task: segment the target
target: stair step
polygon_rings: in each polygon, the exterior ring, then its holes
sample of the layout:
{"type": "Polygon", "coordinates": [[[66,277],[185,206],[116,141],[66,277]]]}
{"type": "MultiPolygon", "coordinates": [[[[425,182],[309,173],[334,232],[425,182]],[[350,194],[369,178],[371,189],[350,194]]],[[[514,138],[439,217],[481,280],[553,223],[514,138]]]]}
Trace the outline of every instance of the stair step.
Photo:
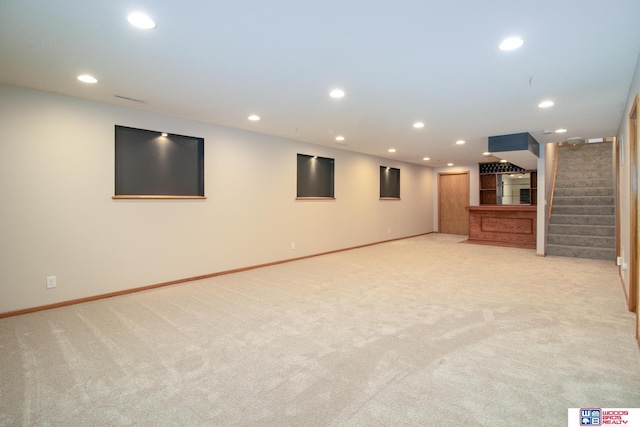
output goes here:
{"type": "Polygon", "coordinates": [[[555,200],[552,209],[552,215],[558,214],[573,215],[615,215],[615,206],[599,205],[555,205],[555,200]]]}
{"type": "Polygon", "coordinates": [[[616,252],[615,249],[572,246],[548,244],[545,249],[545,253],[549,255],[584,258],[589,259],[598,259],[614,261],[616,256],[616,252]]]}
{"type": "Polygon", "coordinates": [[[615,237],[615,225],[592,225],[570,224],[549,224],[548,230],[549,234],[566,235],[596,236],[609,237],[615,237]]]}
{"type": "Polygon", "coordinates": [[[556,187],[554,190],[554,197],[575,196],[607,196],[614,197],[614,191],[613,187],[592,187],[560,188],[556,187]]]}
{"type": "Polygon", "coordinates": [[[610,169],[605,171],[599,170],[594,170],[586,164],[582,170],[567,170],[562,167],[559,163],[556,177],[556,181],[563,181],[569,179],[573,180],[577,178],[580,179],[607,180],[611,181],[612,177],[612,172],[610,169]]]}
{"type": "Polygon", "coordinates": [[[615,215],[577,215],[557,214],[554,212],[549,221],[549,225],[556,224],[585,225],[602,225],[615,226],[615,215]]]}
{"type": "Polygon", "coordinates": [[[591,169],[597,169],[604,170],[612,168],[612,153],[608,151],[603,153],[590,153],[590,156],[576,157],[571,157],[571,154],[565,152],[561,152],[558,161],[558,165],[570,169],[574,169],[578,167],[587,165],[591,169]]]}
{"type": "Polygon", "coordinates": [[[613,183],[611,179],[587,179],[583,177],[578,178],[565,180],[562,181],[557,179],[555,187],[556,190],[560,188],[582,188],[605,187],[612,187],[613,183]]]}
{"type": "Polygon", "coordinates": [[[566,205],[568,206],[585,205],[612,206],[616,203],[613,196],[560,196],[554,195],[553,202],[554,206],[566,205]]]}
{"type": "Polygon", "coordinates": [[[615,249],[615,237],[594,236],[588,235],[552,234],[550,232],[547,237],[547,243],[549,244],[569,246],[576,246],[596,248],[611,248],[615,249]]]}

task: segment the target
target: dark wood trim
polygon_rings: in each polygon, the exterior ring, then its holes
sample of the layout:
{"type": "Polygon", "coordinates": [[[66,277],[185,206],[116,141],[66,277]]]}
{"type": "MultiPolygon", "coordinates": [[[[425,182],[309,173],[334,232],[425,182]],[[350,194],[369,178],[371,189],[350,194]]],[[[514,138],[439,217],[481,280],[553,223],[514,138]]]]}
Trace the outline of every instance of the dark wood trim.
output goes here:
{"type": "Polygon", "coordinates": [[[399,240],[403,240],[430,234],[434,232],[428,232],[409,236],[391,239],[340,249],[309,255],[245,267],[181,279],[114,292],[87,297],[51,304],[8,312],[0,313],[0,319],[68,306],[140,292],[168,286],[186,283],[250,270],[282,264],[315,257],[336,253],[367,247],[399,240]]]}
{"type": "Polygon", "coordinates": [[[393,197],[380,197],[379,200],[384,200],[399,201],[402,199],[398,197],[399,198],[393,197]]]}
{"type": "Polygon", "coordinates": [[[555,148],[554,159],[553,171],[552,176],[552,185],[549,197],[549,204],[547,214],[547,220],[551,219],[553,203],[557,173],[559,153],[560,144],[556,144],[555,148]]]}
{"type": "Polygon", "coordinates": [[[111,199],[125,199],[129,200],[134,199],[140,200],[153,199],[167,200],[170,199],[206,199],[206,196],[183,196],[161,195],[114,195],[111,199]]]}
{"type": "MultiPolygon", "coordinates": [[[[638,312],[637,306],[638,292],[638,212],[638,143],[639,134],[638,117],[638,112],[640,101],[640,94],[636,94],[635,99],[629,114],[629,146],[630,182],[630,233],[629,266],[629,311],[638,312]]],[[[636,325],[636,335],[640,337],[640,332],[636,325]]]]}
{"type": "Polygon", "coordinates": [[[334,197],[296,197],[296,200],[336,200],[336,198],[334,197]]]}
{"type": "MultiPolygon", "coordinates": [[[[615,171],[615,214],[616,212],[615,221],[615,231],[616,253],[616,261],[621,255],[621,238],[620,234],[621,222],[620,201],[621,197],[621,157],[621,151],[622,147],[618,138],[614,137],[614,141],[615,171]]],[[[620,267],[619,272],[620,274],[620,267]]]]}

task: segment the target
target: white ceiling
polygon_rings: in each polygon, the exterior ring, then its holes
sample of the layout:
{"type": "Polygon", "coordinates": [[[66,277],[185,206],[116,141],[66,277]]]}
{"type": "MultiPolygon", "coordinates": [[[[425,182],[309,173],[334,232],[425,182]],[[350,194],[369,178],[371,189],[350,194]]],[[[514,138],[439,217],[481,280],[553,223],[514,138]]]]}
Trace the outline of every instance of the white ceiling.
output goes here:
{"type": "Polygon", "coordinates": [[[541,144],[573,137],[606,137],[616,135],[640,50],[640,1],[636,0],[437,1],[421,0],[290,0],[200,1],[138,0],[0,0],[0,82],[151,111],[436,167],[449,163],[468,165],[484,161],[488,136],[529,131],[541,144]],[[125,19],[132,11],[144,11],[156,21],[157,29],[146,31],[131,27],[125,19]],[[523,48],[504,53],[496,47],[506,37],[516,35],[524,39],[523,48]],[[93,86],[78,82],[75,76],[89,72],[100,81],[93,86]],[[568,128],[566,135],[542,135],[542,129],[568,128]],[[347,93],[343,99],[329,98],[330,89],[340,87],[347,93]],[[536,107],[543,99],[554,99],[556,106],[544,110],[536,107]],[[257,123],[246,120],[249,114],[259,114],[263,119],[257,123]],[[345,145],[336,144],[335,135],[345,135],[345,145]],[[424,121],[424,129],[413,129],[414,121],[424,121]],[[138,99],[145,103],[122,100],[114,95],[138,99]],[[457,139],[467,140],[464,146],[455,145],[457,139]]]}

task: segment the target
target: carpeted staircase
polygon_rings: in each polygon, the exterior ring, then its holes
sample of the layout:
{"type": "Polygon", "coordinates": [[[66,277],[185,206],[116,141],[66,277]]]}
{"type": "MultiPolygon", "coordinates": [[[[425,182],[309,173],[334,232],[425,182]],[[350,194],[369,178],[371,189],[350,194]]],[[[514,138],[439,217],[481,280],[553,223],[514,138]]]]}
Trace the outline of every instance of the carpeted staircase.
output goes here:
{"type": "Polygon", "coordinates": [[[551,216],[547,235],[546,254],[562,256],[594,259],[615,260],[616,253],[615,244],[615,196],[613,182],[612,148],[610,143],[595,143],[563,146],[559,147],[557,173],[551,216]]]}

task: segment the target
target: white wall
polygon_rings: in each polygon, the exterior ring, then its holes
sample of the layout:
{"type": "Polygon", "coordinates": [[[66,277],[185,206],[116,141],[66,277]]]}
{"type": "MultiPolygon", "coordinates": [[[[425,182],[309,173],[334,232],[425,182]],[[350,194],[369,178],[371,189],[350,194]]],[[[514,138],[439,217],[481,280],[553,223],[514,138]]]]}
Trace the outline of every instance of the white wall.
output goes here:
{"type": "Polygon", "coordinates": [[[244,267],[434,231],[434,174],[431,168],[172,117],[0,84],[0,250],[0,313],[23,309],[244,267]],[[205,200],[114,200],[114,128],[115,124],[205,138],[205,200]],[[296,201],[296,153],[335,158],[335,201],[296,201]],[[381,165],[401,168],[401,201],[379,201],[379,169],[381,165]],[[57,289],[46,290],[45,276],[57,275],[57,289]]]}
{"type": "MultiPolygon", "coordinates": [[[[620,228],[621,248],[623,252],[623,258],[622,262],[628,264],[631,262],[629,258],[631,241],[630,218],[631,183],[630,161],[630,150],[629,144],[630,136],[628,119],[636,94],[640,93],[640,54],[639,56],[635,71],[634,77],[631,84],[626,104],[618,132],[618,139],[621,144],[621,150],[623,151],[624,165],[621,166],[620,201],[620,228]]],[[[627,294],[629,294],[629,270],[621,270],[620,274],[627,294]]],[[[638,326],[640,329],[640,320],[638,326]]]]}

